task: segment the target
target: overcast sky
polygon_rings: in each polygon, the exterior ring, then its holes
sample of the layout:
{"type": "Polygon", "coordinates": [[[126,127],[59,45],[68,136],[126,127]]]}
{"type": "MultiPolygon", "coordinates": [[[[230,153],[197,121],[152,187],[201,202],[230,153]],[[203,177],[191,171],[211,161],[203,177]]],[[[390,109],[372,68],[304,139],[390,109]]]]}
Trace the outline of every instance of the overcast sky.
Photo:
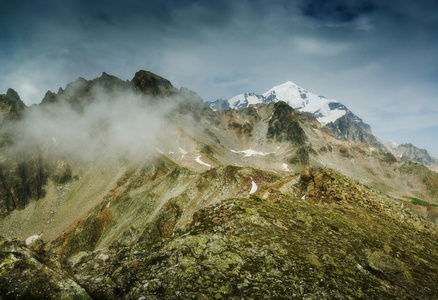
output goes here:
{"type": "Polygon", "coordinates": [[[8,87],[14,88],[26,104],[40,103],[47,90],[55,91],[80,77],[91,79],[100,76],[103,71],[123,79],[132,79],[136,71],[142,69],[151,71],[168,79],[178,88],[184,86],[197,92],[204,100],[227,99],[244,92],[262,93],[289,80],[312,92],[340,101],[372,127],[373,132],[385,142],[390,139],[398,143],[410,142],[438,157],[438,1],[430,0],[370,1],[334,0],[285,1],[279,0],[190,1],[186,0],[165,1],[129,0],[108,1],[0,0],[0,93],[5,93],[8,87]]]}

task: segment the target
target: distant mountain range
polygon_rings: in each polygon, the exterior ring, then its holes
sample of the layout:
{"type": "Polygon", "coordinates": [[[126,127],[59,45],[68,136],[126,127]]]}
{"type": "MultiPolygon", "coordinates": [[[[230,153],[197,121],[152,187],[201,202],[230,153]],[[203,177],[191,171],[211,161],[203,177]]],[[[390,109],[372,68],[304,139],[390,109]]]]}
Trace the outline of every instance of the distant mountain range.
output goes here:
{"type": "Polygon", "coordinates": [[[252,106],[274,102],[283,101],[298,111],[311,113],[317,119],[320,124],[325,126],[341,139],[357,143],[368,143],[383,151],[386,148],[399,158],[405,160],[410,160],[424,164],[433,167],[438,167],[438,160],[430,156],[426,150],[418,148],[411,144],[404,144],[397,147],[391,144],[386,145],[382,142],[372,133],[370,125],[367,124],[344,105],[338,101],[333,99],[328,99],[323,96],[314,94],[290,81],[288,81],[280,85],[274,87],[262,94],[258,94],[251,92],[243,93],[235,96],[227,100],[221,99],[206,103],[214,110],[243,109],[252,106]]]}
{"type": "Polygon", "coordinates": [[[360,118],[352,112],[344,105],[336,100],[330,100],[323,96],[314,94],[290,81],[288,81],[283,84],[274,87],[262,94],[248,93],[239,94],[227,100],[219,99],[207,104],[214,110],[241,109],[256,105],[267,104],[273,102],[283,101],[296,110],[301,112],[310,113],[322,125],[326,125],[326,130],[330,131],[340,139],[356,143],[367,143],[381,150],[385,150],[386,146],[372,133],[371,127],[360,118]]]}
{"type": "Polygon", "coordinates": [[[347,116],[362,128],[370,132],[370,126],[362,121],[359,117],[354,114],[343,104],[336,100],[330,100],[322,96],[314,94],[290,81],[288,81],[283,84],[274,87],[262,94],[248,93],[243,93],[226,100],[219,99],[210,103],[210,108],[218,110],[225,110],[230,108],[235,109],[242,109],[253,105],[262,104],[267,104],[273,102],[283,101],[298,111],[311,113],[322,125],[326,125],[337,120],[343,116],[347,116]]]}
{"type": "Polygon", "coordinates": [[[392,146],[391,149],[395,156],[399,159],[403,161],[407,161],[412,160],[423,164],[427,166],[438,167],[438,160],[430,155],[426,149],[421,149],[415,146],[410,143],[406,143],[396,146],[392,146]]]}

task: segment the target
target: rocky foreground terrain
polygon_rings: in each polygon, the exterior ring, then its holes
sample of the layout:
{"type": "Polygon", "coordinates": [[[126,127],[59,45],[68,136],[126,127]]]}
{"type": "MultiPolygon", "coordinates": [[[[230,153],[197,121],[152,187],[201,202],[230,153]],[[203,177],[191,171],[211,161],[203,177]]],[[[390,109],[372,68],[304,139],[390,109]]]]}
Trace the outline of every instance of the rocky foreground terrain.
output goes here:
{"type": "Polygon", "coordinates": [[[0,170],[0,299],[436,299],[438,295],[438,174],[418,163],[398,159],[374,138],[358,142],[356,137],[364,135],[354,123],[344,120],[346,131],[339,130],[342,123],[322,125],[311,114],[296,111],[282,101],[238,110],[213,111],[193,92],[183,89],[177,90],[165,78],[140,70],[131,81],[124,81],[107,74],[90,81],[80,79],[55,93],[48,92],[42,103],[35,107],[26,107],[12,90],[0,96],[2,136],[0,170]]]}

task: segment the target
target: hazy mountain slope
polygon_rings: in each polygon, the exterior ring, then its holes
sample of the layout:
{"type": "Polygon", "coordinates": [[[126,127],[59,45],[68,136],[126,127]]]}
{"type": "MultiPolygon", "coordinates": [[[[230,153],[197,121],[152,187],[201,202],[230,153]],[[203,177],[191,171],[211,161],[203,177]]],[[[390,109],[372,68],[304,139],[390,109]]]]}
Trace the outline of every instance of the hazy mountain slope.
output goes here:
{"type": "MultiPolygon", "coordinates": [[[[273,103],[247,109],[213,112],[202,106],[202,101],[199,99],[193,102],[182,102],[166,111],[172,125],[166,133],[158,136],[153,146],[149,145],[141,155],[135,152],[122,159],[118,158],[119,152],[102,156],[99,151],[92,153],[92,160],[77,162],[73,159],[67,161],[73,179],[60,187],[51,174],[46,190],[47,195],[38,206],[34,202],[25,210],[6,218],[0,225],[1,232],[24,238],[37,234],[46,240],[50,240],[58,235],[75,221],[83,217],[90,209],[99,204],[121,175],[129,166],[162,153],[177,164],[195,172],[201,172],[214,167],[231,165],[245,167],[253,167],[282,174],[304,170],[310,165],[329,166],[374,188],[398,198],[409,196],[436,203],[436,199],[426,186],[423,175],[411,174],[402,174],[396,170],[400,167],[394,158],[366,144],[353,144],[336,139],[330,134],[311,116],[295,111],[283,102],[273,103]],[[71,205],[79,208],[72,213],[71,205]],[[64,200],[58,201],[61,193],[64,200]]],[[[435,216],[432,210],[426,217],[435,216]]],[[[126,126],[125,130],[137,130],[126,126]]],[[[116,151],[110,146],[106,150],[116,151]]],[[[128,144],[127,150],[135,145],[128,144]]],[[[101,140],[103,146],[107,141],[101,140]]],[[[52,173],[57,169],[52,167],[52,173]]],[[[105,134],[99,136],[104,139],[105,134]]],[[[134,127],[140,124],[134,123],[134,127]]]]}
{"type": "MultiPolygon", "coordinates": [[[[22,206],[9,210],[0,218],[0,235],[45,242],[45,251],[33,250],[39,261],[53,261],[51,256],[57,257],[61,265],[49,265],[51,269],[71,276],[93,299],[172,298],[190,297],[227,298],[322,298],[433,298],[437,291],[434,283],[438,277],[437,245],[438,199],[438,174],[419,164],[402,161],[375,145],[376,141],[362,134],[367,131],[345,115],[334,122],[335,127],[323,126],[312,113],[297,111],[281,100],[236,110],[212,111],[196,93],[183,89],[177,90],[165,79],[146,71],[139,71],[130,82],[123,81],[107,74],[93,80],[78,80],[39,105],[28,110],[13,124],[18,124],[9,144],[0,151],[5,158],[0,166],[5,174],[19,174],[19,176],[4,176],[0,203],[8,203],[6,183],[11,182],[18,186],[25,181],[30,188],[38,174],[44,175],[45,181],[40,181],[41,195],[24,197],[22,206]],[[9,165],[15,149],[25,149],[21,157],[29,162],[27,168],[16,166],[13,173],[9,165]],[[333,133],[340,126],[348,136],[333,133]]],[[[4,284],[10,274],[20,274],[19,264],[10,263],[9,248],[0,248],[0,263],[8,262],[8,271],[0,274],[0,292],[14,297],[21,294],[4,284]]],[[[17,199],[23,196],[14,192],[17,199]]]]}
{"type": "Polygon", "coordinates": [[[14,213],[4,217],[0,223],[0,232],[6,236],[26,238],[30,236],[39,235],[43,239],[47,241],[57,237],[67,228],[72,224],[86,216],[89,210],[93,209],[101,200],[113,187],[126,170],[127,166],[111,159],[111,157],[103,160],[97,161],[90,165],[72,163],[71,166],[75,178],[68,181],[62,184],[58,184],[51,179],[44,187],[45,196],[37,201],[32,201],[24,208],[14,211],[14,213]]]}
{"type": "Polygon", "coordinates": [[[435,170],[438,170],[438,159],[430,156],[426,149],[421,149],[409,143],[407,144],[402,144],[395,147],[389,147],[392,151],[400,160],[404,161],[408,161],[410,160],[421,163],[435,170]]]}
{"type": "Polygon", "coordinates": [[[346,106],[335,100],[329,100],[323,96],[316,95],[300,87],[292,82],[289,81],[281,85],[276,86],[261,95],[253,93],[246,93],[235,96],[228,100],[219,99],[208,104],[214,110],[240,109],[259,104],[267,104],[273,102],[283,101],[298,111],[311,113],[322,125],[326,125],[329,131],[333,133],[337,138],[356,143],[369,143],[381,150],[385,150],[385,145],[377,138],[372,133],[370,126],[348,109],[346,106]]]}
{"type": "Polygon", "coordinates": [[[7,125],[5,123],[12,120],[16,120],[20,118],[23,112],[27,107],[22,101],[17,92],[12,89],[8,89],[7,93],[0,96],[0,122],[3,126],[7,125]]]}

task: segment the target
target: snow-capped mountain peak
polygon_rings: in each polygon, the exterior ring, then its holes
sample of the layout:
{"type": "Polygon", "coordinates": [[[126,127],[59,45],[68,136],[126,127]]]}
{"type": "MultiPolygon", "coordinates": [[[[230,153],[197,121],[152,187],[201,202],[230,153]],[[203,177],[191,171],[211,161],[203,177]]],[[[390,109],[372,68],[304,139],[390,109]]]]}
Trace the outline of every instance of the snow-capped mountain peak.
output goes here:
{"type": "MultiPolygon", "coordinates": [[[[229,108],[238,109],[242,109],[255,104],[266,104],[272,102],[283,101],[287,103],[296,110],[312,113],[318,120],[321,124],[325,125],[336,120],[349,112],[347,108],[336,100],[330,100],[324,97],[312,93],[291,81],[288,81],[280,85],[274,87],[262,94],[248,93],[243,93],[231,98],[227,101],[229,108]]],[[[220,105],[223,108],[223,99],[219,104],[219,99],[211,104],[212,108],[216,108],[220,105]]]]}
{"type": "Polygon", "coordinates": [[[244,93],[239,95],[238,95],[228,100],[229,106],[235,109],[242,109],[255,104],[265,103],[262,95],[258,95],[254,93],[244,93]]]}
{"type": "Polygon", "coordinates": [[[350,119],[363,129],[371,133],[370,126],[364,123],[359,117],[354,114],[344,105],[338,101],[333,99],[328,99],[323,96],[314,94],[303,88],[291,81],[288,81],[280,85],[275,86],[263,94],[249,93],[244,93],[233,97],[228,100],[219,99],[213,102],[208,105],[214,110],[241,109],[258,104],[267,104],[273,102],[283,101],[289,104],[290,106],[299,111],[312,113],[317,120],[323,125],[333,122],[344,116],[350,119]]]}
{"type": "MultiPolygon", "coordinates": [[[[310,100],[308,97],[318,99],[318,96],[315,95],[300,87],[291,81],[287,81],[287,82],[281,85],[274,87],[262,95],[267,98],[276,96],[277,101],[285,101],[294,108],[298,110],[308,105],[310,100]]],[[[320,102],[319,100],[316,101],[320,102]]]]}

